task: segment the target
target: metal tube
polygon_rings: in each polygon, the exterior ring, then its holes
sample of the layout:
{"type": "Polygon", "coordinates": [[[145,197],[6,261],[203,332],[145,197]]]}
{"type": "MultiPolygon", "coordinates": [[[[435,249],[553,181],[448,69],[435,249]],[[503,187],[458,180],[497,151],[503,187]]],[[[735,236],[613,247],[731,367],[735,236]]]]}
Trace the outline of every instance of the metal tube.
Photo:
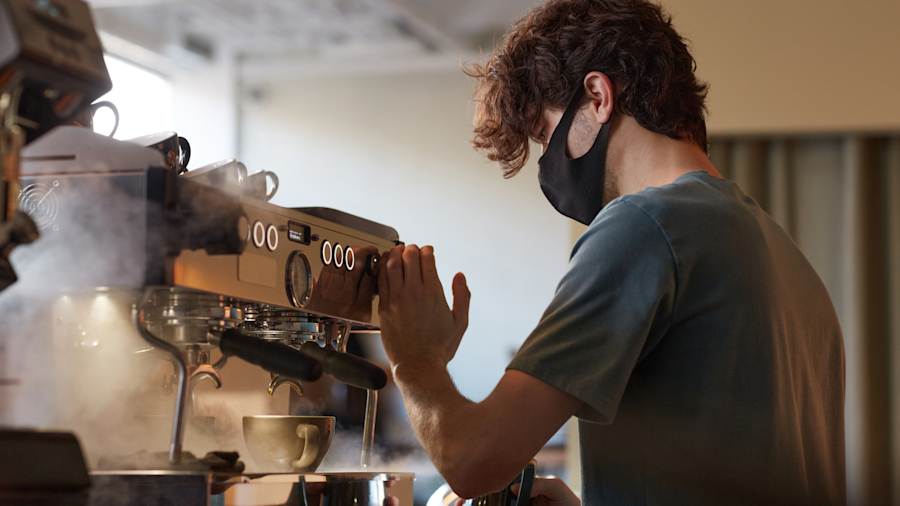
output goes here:
{"type": "MultiPolygon", "coordinates": [[[[374,441],[374,437],[378,395],[378,390],[367,390],[366,408],[365,417],[361,458],[360,462],[363,468],[371,466],[372,450],[374,441]]],[[[340,334],[337,345],[337,351],[346,353],[347,344],[352,330],[352,325],[347,321],[342,321],[340,327],[340,334]]]]}
{"type": "Polygon", "coordinates": [[[363,441],[363,445],[360,462],[363,467],[367,467],[371,464],[372,450],[374,439],[375,424],[378,395],[378,390],[367,390],[366,408],[363,441]]]}
{"type": "Polygon", "coordinates": [[[173,363],[179,376],[171,440],[169,452],[169,462],[173,464],[179,463],[181,459],[184,430],[186,399],[189,379],[186,362],[178,349],[173,345],[152,335],[146,328],[144,313],[142,308],[148,301],[154,288],[145,288],[133,309],[133,322],[140,335],[150,344],[169,353],[173,358],[173,363]]]}
{"type": "Polygon", "coordinates": [[[336,350],[342,353],[346,353],[347,346],[352,325],[348,321],[342,320],[339,325],[339,336],[337,340],[336,346],[336,350]]]}

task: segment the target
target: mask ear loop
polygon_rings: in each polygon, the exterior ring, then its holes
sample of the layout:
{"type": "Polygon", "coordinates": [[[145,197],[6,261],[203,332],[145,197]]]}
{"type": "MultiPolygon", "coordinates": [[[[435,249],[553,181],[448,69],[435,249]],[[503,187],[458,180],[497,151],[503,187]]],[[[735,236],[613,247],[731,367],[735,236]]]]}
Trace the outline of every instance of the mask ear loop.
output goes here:
{"type": "Polygon", "coordinates": [[[561,149],[565,149],[568,134],[581,101],[584,95],[584,86],[579,86],[570,102],[559,123],[551,136],[546,153],[555,152],[561,149]],[[562,142],[559,141],[560,136],[562,136],[562,142]]]}

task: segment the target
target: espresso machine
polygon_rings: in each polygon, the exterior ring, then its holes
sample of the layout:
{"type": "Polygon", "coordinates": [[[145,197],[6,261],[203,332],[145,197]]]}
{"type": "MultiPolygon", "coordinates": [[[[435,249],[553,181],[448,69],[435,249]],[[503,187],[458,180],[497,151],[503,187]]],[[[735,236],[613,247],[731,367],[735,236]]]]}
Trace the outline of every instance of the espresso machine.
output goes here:
{"type": "MultiPolygon", "coordinates": [[[[52,336],[52,359],[42,356],[37,367],[24,371],[31,384],[48,387],[13,407],[48,398],[47,417],[75,434],[57,433],[75,470],[61,488],[78,491],[73,503],[97,506],[128,504],[218,505],[305,504],[383,504],[386,499],[411,494],[412,474],[374,471],[317,474],[305,466],[247,469],[238,454],[225,447],[199,458],[184,451],[186,423],[192,419],[193,393],[202,379],[224,388],[222,374],[229,360],[236,359],[268,372],[265,396],[286,385],[299,397],[307,384],[325,375],[368,392],[359,464],[366,469],[371,463],[378,392],[388,382],[384,369],[345,351],[352,335],[378,333],[376,277],[380,255],[401,241],[394,229],[328,208],[281,208],[267,202],[265,170],[250,175],[241,163],[232,159],[196,170],[173,169],[164,153],[142,145],[109,139],[80,126],[65,126],[110,86],[87,6],[79,0],[5,0],[0,3],[0,24],[50,41],[51,49],[84,65],[65,67],[62,55],[44,58],[25,43],[13,44],[0,35],[0,84],[13,90],[3,94],[4,217],[0,268],[11,286],[0,303],[42,316],[32,324],[5,331],[25,343],[33,335],[52,336]],[[168,405],[160,418],[170,420],[167,445],[148,444],[132,455],[124,448],[140,439],[147,430],[134,431],[134,412],[155,402],[168,405]],[[88,456],[103,444],[105,453],[126,453],[87,464],[72,457],[78,448],[77,436],[88,456]],[[63,66],[70,84],[46,70],[63,66]],[[47,83],[66,83],[73,91],[62,92],[47,83]],[[92,411],[93,400],[114,409],[92,411]],[[158,370],[171,366],[158,383],[158,370]],[[87,490],[84,474],[92,467],[87,490]],[[81,48],[90,58],[72,52],[81,48]]],[[[316,439],[295,426],[300,441],[314,441],[327,451],[331,435],[317,432],[316,439]]],[[[7,431],[7,441],[28,441],[30,431],[7,431]]],[[[34,469],[52,471],[38,460],[34,469]]]]}
{"type": "MultiPolygon", "coordinates": [[[[304,382],[315,381],[324,374],[368,392],[360,462],[364,468],[371,462],[378,391],[388,382],[384,369],[344,351],[352,334],[378,333],[375,281],[381,254],[400,242],[395,229],[326,208],[285,209],[268,203],[250,176],[243,177],[240,163],[232,160],[180,175],[161,166],[162,155],[156,150],[99,136],[84,127],[64,126],[53,130],[23,150],[21,169],[22,201],[44,234],[23,265],[23,281],[34,278],[60,280],[53,319],[61,349],[119,340],[119,333],[135,332],[148,346],[134,343],[117,360],[132,360],[147,353],[174,366],[173,373],[158,388],[174,392],[171,434],[165,457],[143,455],[140,461],[117,460],[92,474],[94,485],[129,496],[128,505],[150,490],[173,490],[187,504],[205,504],[230,489],[286,486],[284,479],[305,490],[318,480],[346,495],[346,487],[357,487],[352,500],[386,496],[384,485],[413,480],[411,474],[367,472],[318,475],[308,472],[259,472],[247,475],[238,464],[210,470],[202,459],[184,456],[182,448],[193,388],[205,378],[218,387],[224,385],[220,373],[232,356],[271,372],[266,390],[270,396],[283,384],[302,396],[304,382]],[[118,318],[96,316],[99,302],[117,308],[118,318]],[[186,487],[205,499],[187,500],[186,487]],[[123,324],[129,308],[131,329],[123,324]],[[212,363],[213,352],[221,352],[221,358],[212,363]],[[68,261],[59,261],[61,251],[68,261]]],[[[105,505],[108,494],[98,491],[96,505],[105,505]]]]}

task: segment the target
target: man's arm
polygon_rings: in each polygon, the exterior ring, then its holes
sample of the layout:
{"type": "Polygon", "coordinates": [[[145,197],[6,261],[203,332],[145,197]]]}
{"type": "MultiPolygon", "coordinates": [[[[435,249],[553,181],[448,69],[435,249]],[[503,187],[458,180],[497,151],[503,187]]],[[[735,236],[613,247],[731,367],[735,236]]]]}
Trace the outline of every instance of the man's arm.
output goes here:
{"type": "Polygon", "coordinates": [[[463,275],[459,274],[453,280],[454,308],[449,308],[436,272],[432,247],[423,248],[398,246],[384,256],[379,276],[380,316],[384,346],[392,366],[394,378],[403,396],[413,430],[441,474],[457,494],[464,497],[473,497],[500,490],[509,484],[544,444],[583,404],[578,398],[519,371],[508,370],[493,392],[482,402],[474,403],[464,398],[455,388],[445,366],[453,356],[467,325],[469,293],[463,275]]]}

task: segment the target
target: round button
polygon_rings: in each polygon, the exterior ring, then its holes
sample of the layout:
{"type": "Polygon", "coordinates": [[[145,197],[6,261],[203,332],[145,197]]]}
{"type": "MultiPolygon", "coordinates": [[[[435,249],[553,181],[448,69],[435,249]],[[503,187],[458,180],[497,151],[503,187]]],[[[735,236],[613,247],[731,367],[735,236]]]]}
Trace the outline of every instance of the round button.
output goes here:
{"type": "Polygon", "coordinates": [[[333,255],[333,250],[332,245],[329,240],[325,240],[322,244],[321,253],[321,260],[326,267],[332,263],[333,255]]]}
{"type": "Polygon", "coordinates": [[[343,247],[339,244],[335,244],[334,249],[334,265],[339,268],[343,266],[344,260],[344,251],[343,247]]]}
{"type": "Polygon", "coordinates": [[[345,265],[347,270],[352,271],[355,266],[355,254],[351,247],[347,247],[345,251],[345,265]]]}
{"type": "Polygon", "coordinates": [[[377,276],[378,269],[379,263],[379,257],[376,253],[372,255],[368,255],[366,259],[366,264],[365,268],[368,275],[373,277],[377,276]]]}
{"type": "Polygon", "coordinates": [[[265,227],[260,221],[254,222],[253,231],[253,240],[254,244],[257,248],[261,248],[265,245],[266,239],[266,232],[265,227]]]}
{"type": "Polygon", "coordinates": [[[239,237],[245,242],[250,241],[251,237],[251,228],[249,220],[246,216],[243,215],[239,217],[237,225],[237,232],[239,237]]]}
{"type": "Polygon", "coordinates": [[[279,239],[278,232],[277,228],[273,225],[269,225],[266,236],[266,242],[267,246],[270,251],[275,251],[277,248],[279,239]]]}

